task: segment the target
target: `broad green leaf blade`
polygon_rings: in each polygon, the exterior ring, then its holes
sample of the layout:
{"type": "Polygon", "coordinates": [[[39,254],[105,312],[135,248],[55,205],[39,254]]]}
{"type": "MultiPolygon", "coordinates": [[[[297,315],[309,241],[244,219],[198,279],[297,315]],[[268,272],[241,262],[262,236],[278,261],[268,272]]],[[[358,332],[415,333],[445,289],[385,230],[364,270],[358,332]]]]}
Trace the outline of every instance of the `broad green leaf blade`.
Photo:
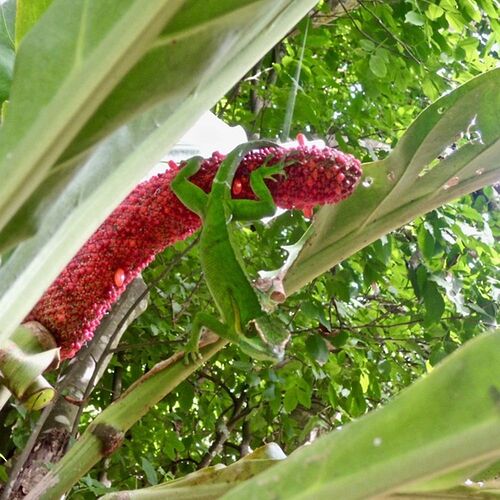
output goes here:
{"type": "Polygon", "coordinates": [[[206,0],[202,6],[197,2],[189,2],[174,16],[147,50],[141,60],[129,71],[95,113],[63,155],[63,159],[71,158],[93,145],[96,141],[127,120],[132,116],[157,104],[170,102],[174,109],[177,102],[201,91],[211,78],[216,76],[218,68],[234,53],[243,49],[251,40],[254,31],[259,31],[282,10],[287,2],[283,1],[272,3],[267,0],[206,0]],[[248,30],[249,18],[254,21],[253,29],[248,30]]]}
{"type": "MultiPolygon", "coordinates": [[[[274,5],[274,13],[263,0],[247,0],[243,2],[227,0],[221,2],[206,2],[204,9],[199,9],[199,4],[189,4],[178,12],[146,51],[142,58],[117,85],[110,95],[91,118],[79,135],[63,153],[63,157],[34,192],[0,233],[0,254],[4,252],[35,233],[41,217],[40,209],[44,209],[52,192],[60,192],[76,170],[80,169],[85,159],[95,147],[96,141],[108,135],[127,120],[161,103],[164,109],[168,105],[173,113],[177,105],[202,90],[205,84],[224,62],[224,55],[244,48],[248,43],[248,33],[245,29],[249,19],[264,19],[264,24],[283,7],[279,4],[274,5]]],[[[260,28],[257,20],[251,30],[260,28]]],[[[52,52],[51,57],[57,56],[52,52]]]]}
{"type": "MultiPolygon", "coordinates": [[[[64,266],[111,211],[189,127],[261,58],[263,54],[279,41],[314,4],[314,0],[307,2],[261,0],[257,4],[255,14],[261,17],[245,16],[245,27],[239,27],[239,39],[225,59],[217,59],[217,64],[206,73],[198,75],[197,91],[187,98],[182,94],[160,106],[138,117],[128,126],[124,126],[97,148],[87,161],[83,161],[76,172],[69,174],[60,190],[48,189],[46,193],[37,193],[40,197],[30,209],[38,218],[30,227],[39,227],[35,237],[19,246],[0,269],[0,336],[6,336],[16,328],[64,266]]],[[[191,43],[193,50],[192,57],[196,58],[196,36],[191,43]]],[[[54,176],[60,177],[63,171],[54,171],[54,176]]],[[[232,32],[232,24],[226,27],[232,32]]],[[[223,27],[217,23],[218,31],[223,27]]]]}
{"type": "Polygon", "coordinates": [[[145,3],[139,0],[55,0],[37,24],[29,31],[20,44],[16,60],[15,75],[10,95],[9,111],[0,131],[0,176],[4,181],[0,187],[0,230],[5,225],[47,175],[51,167],[80,129],[116,84],[145,52],[168,21],[183,4],[184,0],[157,0],[145,3]]]}
{"type": "Polygon", "coordinates": [[[498,181],[500,173],[500,95],[497,90],[500,85],[500,69],[496,69],[473,79],[437,101],[420,114],[401,139],[397,146],[386,159],[364,165],[363,179],[354,194],[347,200],[336,206],[322,207],[306,236],[307,243],[292,264],[284,281],[287,292],[292,293],[314,278],[365,246],[413,219],[458,197],[498,181]]]}
{"type": "Polygon", "coordinates": [[[126,496],[130,500],[169,499],[182,499],[218,498],[235,486],[245,480],[275,465],[279,461],[287,457],[276,443],[268,443],[227,467],[222,464],[206,467],[181,478],[151,487],[135,490],[117,492],[108,494],[102,497],[102,500],[117,500],[126,496]]]}
{"type": "Polygon", "coordinates": [[[224,499],[274,498],[278,495],[284,498],[327,498],[358,499],[404,491],[406,485],[456,469],[463,469],[462,483],[468,477],[467,472],[488,460],[492,462],[500,456],[500,332],[495,332],[476,338],[450,356],[428,375],[403,392],[383,408],[319,439],[311,445],[300,449],[283,462],[231,491],[224,499]]]}
{"type": "Polygon", "coordinates": [[[15,44],[14,39],[16,8],[16,4],[15,0],[8,0],[0,4],[0,105],[7,99],[9,95],[12,77],[15,55],[15,44]]]}
{"type": "Polygon", "coordinates": [[[17,0],[16,29],[16,46],[18,46],[21,40],[28,31],[32,28],[47,9],[49,7],[53,0],[17,0]]]}

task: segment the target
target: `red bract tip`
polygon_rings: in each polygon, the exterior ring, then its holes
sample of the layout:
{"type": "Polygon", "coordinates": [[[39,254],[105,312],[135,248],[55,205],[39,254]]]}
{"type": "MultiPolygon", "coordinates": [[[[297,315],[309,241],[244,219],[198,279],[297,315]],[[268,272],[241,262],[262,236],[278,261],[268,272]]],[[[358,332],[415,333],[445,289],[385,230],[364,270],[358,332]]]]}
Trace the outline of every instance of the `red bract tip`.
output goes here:
{"type": "Polygon", "coordinates": [[[114,276],[114,283],[118,288],[122,286],[124,284],[125,280],[125,271],[121,268],[119,268],[115,271],[114,276]]]}
{"type": "Polygon", "coordinates": [[[298,142],[299,146],[303,147],[306,145],[307,141],[307,140],[306,136],[302,133],[298,133],[296,137],[296,141],[298,142]]]}
{"type": "Polygon", "coordinates": [[[236,196],[240,194],[242,192],[243,186],[241,181],[237,179],[237,180],[234,181],[232,189],[232,194],[236,196]]]}

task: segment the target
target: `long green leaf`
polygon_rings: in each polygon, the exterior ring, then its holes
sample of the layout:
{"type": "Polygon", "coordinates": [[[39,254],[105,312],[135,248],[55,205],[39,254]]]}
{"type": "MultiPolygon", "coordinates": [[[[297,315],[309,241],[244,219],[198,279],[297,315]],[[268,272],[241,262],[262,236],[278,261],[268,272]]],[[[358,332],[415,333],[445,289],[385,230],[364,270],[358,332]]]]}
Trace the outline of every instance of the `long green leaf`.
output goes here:
{"type": "Polygon", "coordinates": [[[206,467],[181,478],[147,488],[111,493],[103,496],[101,500],[116,500],[127,498],[131,500],[174,499],[190,499],[197,500],[201,498],[219,498],[237,484],[275,465],[286,457],[280,447],[275,443],[268,443],[247,455],[238,461],[226,467],[222,464],[206,467]]]}
{"type": "Polygon", "coordinates": [[[15,76],[10,95],[9,111],[0,131],[0,176],[3,180],[0,190],[0,229],[4,227],[11,217],[45,178],[53,164],[116,84],[150,47],[167,22],[185,2],[181,0],[156,0],[148,2],[137,0],[55,0],[38,23],[22,39],[16,59],[15,76]]]}
{"type": "MultiPolygon", "coordinates": [[[[198,74],[194,91],[188,97],[174,89],[171,96],[161,105],[137,117],[128,125],[122,127],[98,146],[90,156],[74,172],[66,173],[65,169],[55,171],[42,187],[47,188],[34,194],[33,204],[28,203],[21,215],[36,215],[36,222],[26,225],[25,217],[13,218],[12,230],[35,231],[36,235],[19,246],[0,269],[0,336],[7,336],[18,325],[68,261],[110,212],[202,113],[211,106],[295,24],[315,2],[311,0],[307,2],[262,0],[256,3],[252,16],[248,6],[241,7],[239,2],[232,0],[234,11],[232,15],[224,14],[224,24],[218,17],[211,28],[204,21],[198,30],[212,30],[212,35],[224,45],[229,33],[237,39],[223,58],[217,57],[211,66],[198,74]],[[240,22],[235,31],[235,18],[240,22]]],[[[181,46],[184,59],[197,58],[196,30],[190,27],[190,44],[181,46]]],[[[171,74],[170,78],[183,84],[178,74],[171,74]]],[[[42,19],[44,23],[51,9],[57,6],[57,0],[42,19]]],[[[31,36],[38,25],[26,36],[31,36]]],[[[201,43],[205,43],[205,37],[201,37],[201,43]]],[[[194,10],[195,4],[188,4],[194,10]]]]}
{"type": "Polygon", "coordinates": [[[15,43],[14,39],[15,26],[16,4],[15,0],[8,0],[0,4],[0,104],[7,99],[10,91],[15,55],[15,43]]]}
{"type": "Polygon", "coordinates": [[[223,498],[239,500],[253,498],[268,499],[277,497],[291,499],[321,498],[362,499],[402,492],[411,484],[451,470],[461,469],[462,475],[456,477],[459,484],[466,480],[470,471],[487,461],[492,462],[500,456],[500,332],[495,332],[476,338],[450,356],[428,375],[404,391],[386,406],[343,428],[319,439],[314,443],[297,451],[281,463],[231,491],[223,498]]]}
{"type": "Polygon", "coordinates": [[[285,279],[285,287],[288,293],[298,290],[305,284],[365,246],[415,218],[458,197],[498,181],[500,177],[500,100],[500,69],[496,69],[473,79],[437,101],[426,109],[413,123],[387,158],[364,166],[364,177],[352,197],[337,206],[322,207],[306,236],[307,242],[294,261],[287,264],[289,269],[285,279]]]}
{"type": "Polygon", "coordinates": [[[16,42],[16,46],[18,46],[21,40],[25,35],[36,23],[54,0],[16,0],[17,7],[16,20],[16,34],[15,38],[16,42]]]}

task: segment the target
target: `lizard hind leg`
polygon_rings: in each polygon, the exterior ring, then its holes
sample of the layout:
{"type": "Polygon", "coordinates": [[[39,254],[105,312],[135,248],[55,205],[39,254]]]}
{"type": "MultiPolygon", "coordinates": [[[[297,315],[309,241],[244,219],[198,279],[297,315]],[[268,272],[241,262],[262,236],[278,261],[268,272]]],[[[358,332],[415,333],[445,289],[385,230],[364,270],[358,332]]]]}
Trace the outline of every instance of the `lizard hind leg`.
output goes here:
{"type": "Polygon", "coordinates": [[[231,335],[229,328],[213,316],[207,313],[200,312],[196,314],[193,320],[192,325],[191,335],[184,349],[184,360],[185,364],[189,364],[191,362],[198,363],[201,357],[199,350],[199,344],[201,337],[202,329],[205,328],[213,332],[222,338],[233,341],[235,340],[235,334],[231,335]]]}

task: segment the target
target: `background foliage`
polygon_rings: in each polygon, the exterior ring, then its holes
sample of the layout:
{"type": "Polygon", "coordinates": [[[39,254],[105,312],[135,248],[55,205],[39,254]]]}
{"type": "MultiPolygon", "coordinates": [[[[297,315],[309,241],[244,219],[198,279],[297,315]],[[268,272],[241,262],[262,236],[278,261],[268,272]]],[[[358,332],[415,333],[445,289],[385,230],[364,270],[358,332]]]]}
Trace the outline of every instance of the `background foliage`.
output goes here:
{"type": "MultiPolygon", "coordinates": [[[[287,454],[320,433],[342,425],[387,401],[467,340],[494,325],[498,316],[498,252],[494,240],[499,237],[498,192],[491,186],[433,212],[362,250],[290,298],[280,310],[284,320],[289,321],[293,339],[284,362],[276,366],[255,362],[230,346],[159,404],[128,432],[123,448],[81,481],[69,498],[90,498],[105,492],[108,479],[112,489],[138,488],[183,475],[209,463],[233,463],[249,447],[276,440],[287,454]]],[[[497,64],[500,33],[497,17],[498,5],[488,0],[444,0],[435,4],[423,1],[363,2],[349,13],[333,2],[320,2],[315,11],[272,50],[215,106],[215,112],[228,123],[243,125],[249,134],[264,137],[281,137],[288,99],[293,90],[297,65],[301,67],[291,136],[302,130],[366,161],[383,157],[420,111],[434,99],[497,64]],[[307,22],[304,56],[300,57],[307,22]]],[[[111,364],[83,414],[82,426],[112,401],[112,390],[118,382],[125,388],[156,363],[171,355],[185,339],[195,312],[214,308],[201,276],[196,249],[181,258],[178,267],[151,288],[150,308],[130,327],[111,364]]],[[[279,267],[285,256],[282,246],[296,242],[308,225],[301,212],[286,212],[269,221],[241,228],[240,243],[250,273],[279,267]]],[[[15,428],[12,442],[1,442],[0,452],[7,457],[25,443],[33,420],[17,407],[4,416],[3,426],[15,428]]],[[[181,243],[161,254],[144,274],[150,284],[189,243],[181,243]]]]}

